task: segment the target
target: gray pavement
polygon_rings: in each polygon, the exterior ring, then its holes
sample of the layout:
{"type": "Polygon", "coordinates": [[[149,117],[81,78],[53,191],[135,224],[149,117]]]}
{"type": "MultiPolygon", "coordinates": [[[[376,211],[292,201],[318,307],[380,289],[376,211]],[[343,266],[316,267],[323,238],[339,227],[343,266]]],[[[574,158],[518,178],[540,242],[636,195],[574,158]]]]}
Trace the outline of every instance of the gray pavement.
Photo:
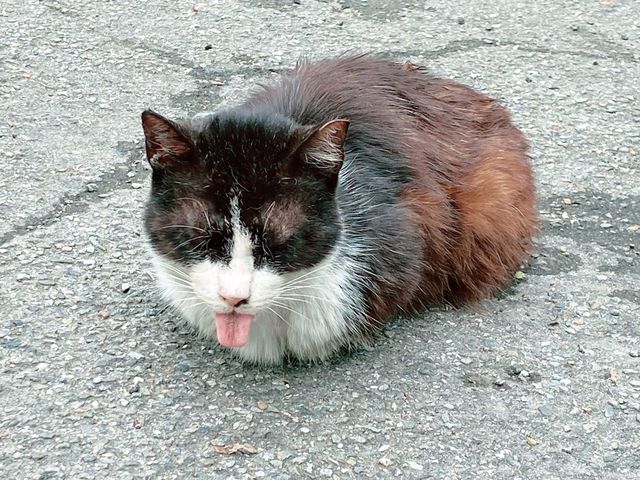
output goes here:
{"type": "Polygon", "coordinates": [[[1,0],[0,17],[0,479],[256,478],[611,479],[640,479],[640,3],[635,0],[394,1],[231,1],[172,1],[1,0]],[[260,369],[243,365],[186,329],[159,303],[141,234],[141,211],[150,178],[142,155],[139,113],[147,106],[174,117],[239,102],[251,88],[293,65],[299,56],[326,57],[346,50],[383,52],[398,60],[410,60],[502,99],[532,142],[543,228],[534,260],[499,298],[462,311],[433,310],[418,318],[397,320],[373,348],[324,365],[260,369]]]}

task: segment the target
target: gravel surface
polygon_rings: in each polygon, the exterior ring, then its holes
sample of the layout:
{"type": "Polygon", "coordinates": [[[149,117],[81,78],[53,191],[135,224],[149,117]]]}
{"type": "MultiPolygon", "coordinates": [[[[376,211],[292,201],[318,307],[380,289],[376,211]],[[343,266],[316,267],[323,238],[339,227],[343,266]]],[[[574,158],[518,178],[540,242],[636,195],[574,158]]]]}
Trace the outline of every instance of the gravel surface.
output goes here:
{"type": "Polygon", "coordinates": [[[523,479],[640,479],[640,92],[640,4],[634,0],[503,0],[492,2],[357,0],[171,1],[3,0],[0,6],[0,236],[0,479],[342,478],[523,479]],[[159,302],[141,235],[141,210],[150,177],[142,155],[139,115],[146,106],[173,117],[239,102],[251,88],[293,65],[299,56],[324,57],[347,50],[383,52],[396,60],[410,60],[502,99],[532,141],[543,227],[536,256],[499,298],[459,312],[435,309],[418,318],[397,320],[371,348],[321,366],[289,365],[275,369],[248,368],[187,330],[159,302]]]}

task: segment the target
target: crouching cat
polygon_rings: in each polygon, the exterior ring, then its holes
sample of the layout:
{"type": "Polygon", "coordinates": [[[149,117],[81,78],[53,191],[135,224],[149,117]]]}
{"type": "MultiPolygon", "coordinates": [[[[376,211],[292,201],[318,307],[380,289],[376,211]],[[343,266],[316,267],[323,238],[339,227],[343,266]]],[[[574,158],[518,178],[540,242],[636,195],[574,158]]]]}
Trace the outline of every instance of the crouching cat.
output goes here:
{"type": "Polygon", "coordinates": [[[145,210],[145,227],[161,287],[168,301],[202,334],[213,337],[247,361],[273,365],[289,355],[304,360],[323,360],[343,347],[361,344],[397,312],[415,313],[434,303],[461,305],[489,296],[508,280],[530,252],[537,225],[534,184],[524,136],[512,123],[508,112],[495,101],[460,84],[436,78],[410,63],[402,65],[373,56],[357,56],[301,63],[274,86],[265,87],[240,106],[177,123],[148,110],[142,114],[147,156],[153,171],[151,193],[145,210]]]}

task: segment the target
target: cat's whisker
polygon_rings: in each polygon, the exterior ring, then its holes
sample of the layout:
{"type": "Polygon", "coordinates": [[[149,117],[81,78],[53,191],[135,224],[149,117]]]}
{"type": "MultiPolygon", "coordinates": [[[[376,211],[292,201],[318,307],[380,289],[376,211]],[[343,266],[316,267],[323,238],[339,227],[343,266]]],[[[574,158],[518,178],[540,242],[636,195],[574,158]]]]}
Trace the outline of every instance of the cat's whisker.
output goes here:
{"type": "Polygon", "coordinates": [[[264,223],[266,231],[269,226],[269,222],[270,216],[277,202],[273,201],[268,208],[266,213],[264,223]]]}
{"type": "Polygon", "coordinates": [[[161,261],[161,265],[163,269],[167,269],[172,271],[176,273],[180,276],[186,279],[190,278],[189,277],[189,274],[185,271],[184,270],[173,265],[167,261],[161,261]]]}
{"type": "Polygon", "coordinates": [[[271,302],[275,305],[286,310],[290,311],[290,312],[295,314],[295,315],[303,317],[305,320],[311,322],[311,321],[306,315],[302,314],[302,312],[294,310],[288,306],[284,304],[277,302],[271,302]]]}
{"type": "Polygon", "coordinates": [[[170,280],[174,283],[181,286],[189,288],[191,290],[193,290],[193,283],[189,280],[184,278],[178,277],[177,277],[173,274],[168,272],[164,272],[170,280]]]}
{"type": "Polygon", "coordinates": [[[162,230],[174,228],[180,228],[191,229],[203,232],[204,233],[209,233],[205,229],[192,225],[172,224],[174,225],[168,225],[161,228],[159,229],[162,230]]]}
{"type": "MultiPolygon", "coordinates": [[[[332,300],[316,296],[308,295],[300,295],[296,296],[286,295],[279,295],[281,296],[274,297],[274,299],[285,300],[299,301],[304,300],[315,300],[327,303],[328,304],[333,304],[332,300]]],[[[305,303],[313,304],[313,302],[307,302],[305,303]]]]}
{"type": "Polygon", "coordinates": [[[270,307],[266,307],[266,309],[274,314],[280,318],[285,325],[287,325],[287,327],[290,327],[291,325],[286,319],[275,310],[274,309],[270,307]]]}
{"type": "MultiPolygon", "coordinates": [[[[307,279],[312,275],[319,275],[323,273],[322,271],[326,268],[333,267],[332,265],[327,265],[317,268],[316,270],[309,272],[284,283],[283,287],[293,286],[305,281],[311,281],[307,279]]],[[[315,277],[311,277],[312,279],[315,277]]]]}
{"type": "Polygon", "coordinates": [[[203,238],[207,238],[207,236],[201,235],[202,236],[198,236],[190,238],[174,247],[172,250],[174,252],[183,246],[195,240],[201,239],[203,238]]]}

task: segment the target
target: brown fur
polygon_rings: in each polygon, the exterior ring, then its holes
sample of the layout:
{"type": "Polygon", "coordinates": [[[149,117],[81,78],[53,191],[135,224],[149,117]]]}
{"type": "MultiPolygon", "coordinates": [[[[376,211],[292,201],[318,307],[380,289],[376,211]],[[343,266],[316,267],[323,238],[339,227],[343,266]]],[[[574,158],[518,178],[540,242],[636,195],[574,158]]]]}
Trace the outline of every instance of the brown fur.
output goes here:
{"type": "Polygon", "coordinates": [[[420,132],[407,147],[406,156],[412,163],[417,180],[404,193],[406,205],[416,212],[416,224],[422,230],[425,246],[421,291],[413,301],[414,309],[441,299],[455,305],[474,302],[495,292],[527,258],[533,247],[531,238],[538,229],[533,176],[527,153],[528,145],[523,135],[511,122],[508,112],[495,101],[466,87],[444,80],[438,80],[431,91],[419,99],[426,111],[439,112],[441,116],[428,122],[416,122],[420,132]],[[433,179],[433,160],[444,174],[433,179]]]}

